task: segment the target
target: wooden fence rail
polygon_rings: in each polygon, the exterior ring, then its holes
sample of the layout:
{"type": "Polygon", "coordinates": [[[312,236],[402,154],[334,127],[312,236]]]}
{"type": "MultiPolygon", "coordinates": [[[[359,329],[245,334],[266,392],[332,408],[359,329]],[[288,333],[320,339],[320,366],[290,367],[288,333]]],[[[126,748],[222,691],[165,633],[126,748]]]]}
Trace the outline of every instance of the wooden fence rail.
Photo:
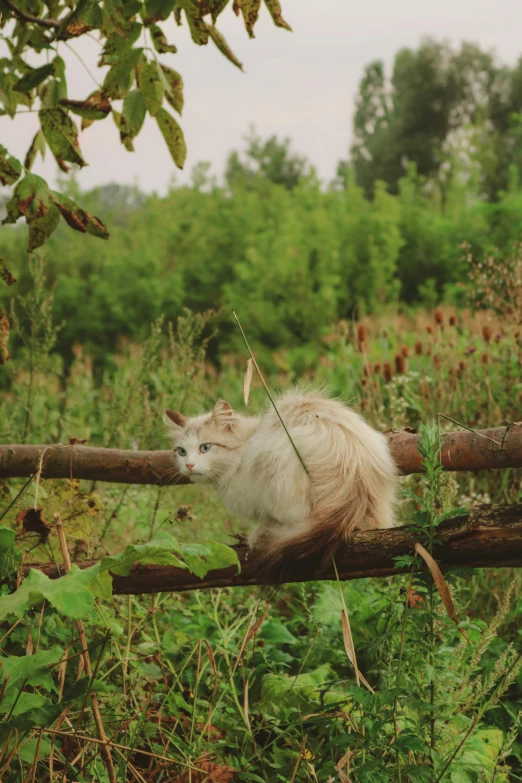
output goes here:
{"type": "MultiPolygon", "coordinates": [[[[454,567],[505,567],[522,566],[522,505],[502,506],[485,505],[474,508],[471,513],[447,520],[438,527],[437,534],[438,544],[434,547],[433,555],[442,569],[454,567]]],[[[279,581],[260,573],[252,556],[245,545],[239,545],[237,550],[241,566],[239,574],[232,568],[209,572],[203,580],[183,569],[169,566],[135,564],[128,576],[113,575],[113,594],[140,594],[175,591],[179,592],[214,587],[230,587],[273,584],[279,581]]],[[[384,577],[407,570],[395,567],[395,558],[401,555],[414,555],[414,545],[420,538],[414,526],[405,526],[393,529],[369,531],[355,534],[351,540],[335,557],[340,579],[345,580],[367,577],[384,577]]],[[[315,563],[294,563],[286,572],[282,581],[291,582],[336,579],[332,567],[319,569],[315,563]]],[[[33,565],[51,578],[56,578],[63,574],[63,568],[51,563],[33,565]]],[[[76,563],[81,569],[93,565],[95,560],[76,563]]]]}
{"type": "MultiPolygon", "coordinates": [[[[117,483],[140,484],[161,484],[186,483],[181,476],[173,476],[174,463],[171,451],[136,451],[98,448],[81,445],[52,444],[48,445],[12,445],[0,445],[0,478],[28,477],[36,473],[41,466],[41,476],[45,478],[74,478],[117,483]]],[[[481,430],[474,432],[462,431],[445,434],[441,457],[444,468],[451,471],[474,471],[493,468],[522,467],[522,421],[503,427],[481,430]]],[[[404,430],[393,430],[385,433],[389,437],[392,453],[402,473],[408,474],[422,472],[422,460],[417,448],[417,436],[415,432],[404,430]]]]}

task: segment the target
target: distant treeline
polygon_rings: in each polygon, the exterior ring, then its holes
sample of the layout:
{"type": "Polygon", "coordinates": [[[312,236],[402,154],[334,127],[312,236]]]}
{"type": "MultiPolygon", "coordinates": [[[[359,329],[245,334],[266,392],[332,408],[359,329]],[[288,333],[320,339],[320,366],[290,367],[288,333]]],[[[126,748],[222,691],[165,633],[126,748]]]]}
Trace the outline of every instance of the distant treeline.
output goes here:
{"type": "MultiPolygon", "coordinates": [[[[463,244],[479,259],[497,247],[501,254],[509,252],[522,236],[521,131],[522,64],[513,69],[497,66],[492,56],[467,43],[455,53],[446,45],[425,41],[417,51],[403,50],[397,55],[391,80],[386,80],[382,63],[370,64],[361,82],[349,162],[340,162],[336,180],[326,186],[319,182],[310,164],[291,150],[289,141],[249,135],[244,152],[231,153],[222,184],[210,176],[208,163],[195,167],[191,186],[173,187],[165,197],[146,196],[134,188],[112,185],[79,194],[74,180],[69,191],[85,209],[104,218],[112,235],[108,242],[59,228],[44,249],[49,281],[55,283],[55,317],[64,322],[57,345],[67,359],[76,343],[84,344],[99,362],[115,350],[120,338],[142,339],[152,321],[163,314],[172,321],[187,307],[194,311],[221,310],[219,340],[210,353],[225,352],[238,346],[230,312],[237,309],[254,344],[267,355],[281,347],[294,351],[300,368],[313,365],[322,339],[334,322],[397,304],[431,306],[442,300],[465,303],[468,269],[463,244]]],[[[0,287],[0,304],[31,287],[25,252],[25,227],[0,231],[0,252],[20,281],[14,288],[0,287]]]]}

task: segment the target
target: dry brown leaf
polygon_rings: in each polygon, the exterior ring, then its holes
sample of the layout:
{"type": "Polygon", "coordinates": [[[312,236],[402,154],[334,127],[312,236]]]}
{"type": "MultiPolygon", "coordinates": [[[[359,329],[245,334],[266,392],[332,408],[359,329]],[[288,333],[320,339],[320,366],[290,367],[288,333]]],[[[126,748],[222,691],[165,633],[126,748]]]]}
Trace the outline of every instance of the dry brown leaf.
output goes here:
{"type": "Polygon", "coordinates": [[[348,617],[348,615],[344,607],[341,612],[343,638],[345,650],[348,658],[354,667],[356,674],[356,679],[358,686],[360,682],[372,693],[374,693],[374,689],[372,687],[364,677],[358,668],[356,659],[356,655],[348,617]]]}
{"type": "MultiPolygon", "coordinates": [[[[420,543],[415,543],[415,551],[423,558],[429,569],[442,600],[445,608],[449,617],[458,625],[459,623],[452,597],[448,586],[438,565],[434,559],[430,554],[420,543]]],[[[459,630],[466,640],[469,641],[463,630],[459,628],[459,630]]]]}
{"type": "Polygon", "coordinates": [[[251,357],[247,361],[247,365],[245,374],[244,379],[244,395],[245,407],[247,407],[249,398],[250,389],[253,373],[253,361],[251,357]]]}
{"type": "Polygon", "coordinates": [[[46,543],[51,531],[51,527],[41,516],[42,512],[41,508],[31,508],[20,511],[16,517],[16,521],[22,524],[22,534],[31,533],[36,533],[40,538],[40,543],[46,543]]]}

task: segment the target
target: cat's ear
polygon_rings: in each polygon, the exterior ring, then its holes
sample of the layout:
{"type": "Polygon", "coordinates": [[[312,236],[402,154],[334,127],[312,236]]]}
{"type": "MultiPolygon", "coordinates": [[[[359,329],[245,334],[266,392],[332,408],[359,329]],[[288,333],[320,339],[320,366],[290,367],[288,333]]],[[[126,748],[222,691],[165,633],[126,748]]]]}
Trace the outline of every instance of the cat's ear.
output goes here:
{"type": "Polygon", "coordinates": [[[234,423],[234,415],[233,410],[229,403],[221,399],[220,398],[216,403],[212,412],[212,420],[215,425],[222,429],[231,430],[234,423]]]}
{"type": "Polygon", "coordinates": [[[184,429],[187,421],[187,418],[180,413],[169,409],[164,411],[164,415],[163,420],[167,427],[169,433],[173,435],[184,429]]]}

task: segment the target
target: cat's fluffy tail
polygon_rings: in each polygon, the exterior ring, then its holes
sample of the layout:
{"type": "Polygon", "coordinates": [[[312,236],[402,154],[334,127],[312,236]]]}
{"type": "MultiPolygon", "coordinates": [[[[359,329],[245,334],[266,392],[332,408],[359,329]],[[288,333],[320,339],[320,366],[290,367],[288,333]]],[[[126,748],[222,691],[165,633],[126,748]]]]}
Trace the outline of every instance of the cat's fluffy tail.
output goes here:
{"type": "MultiPolygon", "coordinates": [[[[397,469],[390,453],[387,439],[371,427],[357,414],[339,401],[325,398],[320,392],[304,394],[295,393],[285,396],[280,403],[280,410],[309,471],[310,517],[297,526],[263,526],[257,535],[253,548],[256,560],[263,570],[278,571],[294,562],[312,559],[320,566],[329,563],[339,547],[348,541],[353,531],[391,527],[394,523],[394,508],[397,478],[397,469]]],[[[284,454],[284,440],[277,453],[284,454]]]]}

